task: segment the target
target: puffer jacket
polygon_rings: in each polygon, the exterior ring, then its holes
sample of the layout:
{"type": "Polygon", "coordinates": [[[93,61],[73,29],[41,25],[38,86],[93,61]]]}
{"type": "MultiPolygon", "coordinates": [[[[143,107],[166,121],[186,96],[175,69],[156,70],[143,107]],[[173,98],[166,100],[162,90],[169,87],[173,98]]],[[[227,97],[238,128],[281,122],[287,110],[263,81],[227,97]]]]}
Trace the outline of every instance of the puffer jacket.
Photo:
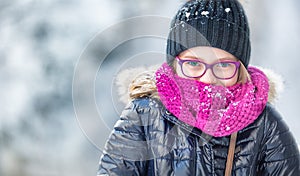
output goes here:
{"type": "MultiPolygon", "coordinates": [[[[198,129],[188,125],[169,113],[160,101],[154,89],[146,92],[144,84],[131,89],[131,91],[137,93],[135,88],[139,87],[137,95],[125,108],[120,118],[117,122],[107,142],[100,160],[98,175],[126,175],[181,176],[193,176],[197,175],[202,176],[214,175],[219,176],[224,175],[230,137],[214,137],[204,134],[198,129]]],[[[237,176],[252,176],[263,175],[286,176],[296,176],[300,175],[300,162],[299,151],[296,142],[282,118],[269,102],[259,117],[251,124],[238,132],[232,171],[232,175],[237,176]]],[[[144,83],[153,85],[152,79],[144,75],[144,83]]]]}

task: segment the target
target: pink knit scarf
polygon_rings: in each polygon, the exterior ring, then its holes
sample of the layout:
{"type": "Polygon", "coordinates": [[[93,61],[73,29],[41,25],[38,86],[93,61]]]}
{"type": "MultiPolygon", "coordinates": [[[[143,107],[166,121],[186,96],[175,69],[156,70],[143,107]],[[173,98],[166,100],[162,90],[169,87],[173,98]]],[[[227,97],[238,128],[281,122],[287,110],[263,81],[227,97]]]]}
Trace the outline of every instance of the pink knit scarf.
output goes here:
{"type": "Polygon", "coordinates": [[[179,119],[184,122],[203,131],[205,133],[217,137],[226,136],[231,134],[244,128],[253,122],[262,112],[267,102],[269,87],[268,80],[264,73],[258,69],[253,67],[247,68],[252,80],[244,84],[238,84],[228,87],[220,86],[216,86],[190,79],[182,78],[175,74],[172,69],[168,64],[164,63],[156,72],[156,84],[159,96],[162,102],[168,110],[170,112],[179,119]]]}

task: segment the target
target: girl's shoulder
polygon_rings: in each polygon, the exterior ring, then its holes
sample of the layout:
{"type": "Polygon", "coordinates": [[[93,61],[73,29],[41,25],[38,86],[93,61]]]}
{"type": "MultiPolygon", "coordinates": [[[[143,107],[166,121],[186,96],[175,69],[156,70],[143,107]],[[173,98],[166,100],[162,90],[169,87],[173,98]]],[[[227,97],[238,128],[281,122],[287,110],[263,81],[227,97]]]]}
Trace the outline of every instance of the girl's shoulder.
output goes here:
{"type": "Polygon", "coordinates": [[[283,131],[289,131],[289,129],[283,117],[277,109],[272,104],[268,103],[267,104],[263,113],[265,125],[267,129],[273,130],[277,130],[278,132],[283,131]]]}
{"type": "Polygon", "coordinates": [[[134,100],[139,101],[147,101],[147,99],[142,100],[144,99],[142,98],[148,97],[156,99],[160,99],[157,93],[155,77],[155,71],[158,69],[159,65],[154,65],[150,67],[142,67],[130,68],[123,70],[117,75],[116,80],[116,84],[118,89],[118,93],[121,101],[126,104],[130,101],[134,100]]]}

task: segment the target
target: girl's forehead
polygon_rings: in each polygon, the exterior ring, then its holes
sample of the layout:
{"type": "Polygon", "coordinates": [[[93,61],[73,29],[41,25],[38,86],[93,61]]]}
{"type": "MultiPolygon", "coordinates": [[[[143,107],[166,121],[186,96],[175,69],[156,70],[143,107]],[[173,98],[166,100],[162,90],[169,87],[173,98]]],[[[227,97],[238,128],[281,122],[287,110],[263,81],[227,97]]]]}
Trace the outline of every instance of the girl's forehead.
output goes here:
{"type": "Polygon", "coordinates": [[[204,60],[212,61],[220,59],[237,60],[238,60],[237,58],[230,53],[221,49],[212,47],[204,46],[200,46],[198,47],[191,48],[187,50],[186,50],[179,54],[180,57],[182,58],[187,57],[198,58],[204,60]]]}

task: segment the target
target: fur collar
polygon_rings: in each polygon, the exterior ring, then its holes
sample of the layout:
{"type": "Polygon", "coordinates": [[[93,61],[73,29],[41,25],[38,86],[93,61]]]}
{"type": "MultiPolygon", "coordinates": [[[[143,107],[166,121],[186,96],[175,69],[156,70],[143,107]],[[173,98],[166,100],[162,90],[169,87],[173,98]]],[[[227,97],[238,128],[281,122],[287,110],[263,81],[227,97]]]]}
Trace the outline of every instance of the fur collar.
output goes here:
{"type": "MultiPolygon", "coordinates": [[[[116,78],[116,84],[118,88],[118,93],[120,97],[120,101],[126,104],[131,100],[136,98],[143,97],[151,97],[159,99],[158,94],[156,88],[154,75],[156,70],[161,66],[159,65],[155,65],[150,67],[145,67],[131,68],[123,70],[119,72],[116,78]],[[131,76],[136,74],[135,78],[131,76]]],[[[283,81],[281,76],[269,69],[261,68],[262,67],[257,67],[265,73],[268,78],[269,82],[270,88],[268,96],[268,103],[274,104],[278,98],[280,93],[283,89],[283,81]]]]}

